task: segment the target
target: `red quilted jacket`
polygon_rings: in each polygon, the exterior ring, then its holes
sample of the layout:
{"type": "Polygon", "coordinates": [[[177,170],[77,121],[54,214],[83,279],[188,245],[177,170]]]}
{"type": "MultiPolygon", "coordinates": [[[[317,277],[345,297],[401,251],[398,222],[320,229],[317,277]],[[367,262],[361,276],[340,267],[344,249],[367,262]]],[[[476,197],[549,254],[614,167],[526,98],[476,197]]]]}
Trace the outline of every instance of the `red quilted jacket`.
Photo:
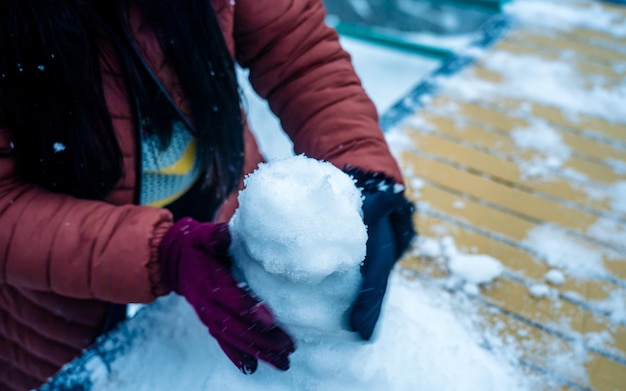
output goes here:
{"type": "MultiPolygon", "coordinates": [[[[124,159],[125,175],[105,202],[84,200],[49,192],[35,185],[23,182],[16,168],[10,129],[0,127],[0,390],[24,390],[38,386],[92,342],[100,332],[108,303],[149,302],[166,292],[160,285],[156,251],[161,238],[172,223],[172,215],[164,209],[133,205],[137,173],[136,138],[124,83],[110,50],[102,53],[104,92],[124,159]]],[[[238,0],[218,9],[218,18],[230,52],[242,66],[251,69],[250,78],[257,92],[266,99],[293,141],[296,153],[329,161],[341,168],[349,164],[367,171],[382,172],[402,183],[400,172],[385,143],[374,106],[364,92],[350,62],[349,55],[340,48],[336,33],[324,24],[325,12],[321,0],[238,0]]],[[[142,27],[142,15],[131,9],[130,30],[137,46],[152,70],[184,112],[186,104],[175,74],[163,61],[161,49],[153,32],[142,27]]],[[[246,172],[251,172],[262,159],[250,131],[246,129],[246,172]]],[[[220,209],[218,220],[227,221],[237,205],[234,193],[220,209]]]]}

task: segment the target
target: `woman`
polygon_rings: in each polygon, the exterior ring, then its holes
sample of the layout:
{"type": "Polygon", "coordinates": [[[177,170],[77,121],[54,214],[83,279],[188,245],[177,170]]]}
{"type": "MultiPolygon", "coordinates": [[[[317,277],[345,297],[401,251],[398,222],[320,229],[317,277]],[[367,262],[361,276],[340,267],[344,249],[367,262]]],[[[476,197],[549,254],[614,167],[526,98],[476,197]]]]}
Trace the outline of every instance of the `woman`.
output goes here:
{"type": "Polygon", "coordinates": [[[36,387],[124,317],[124,303],[149,302],[172,291],[185,296],[232,362],[245,374],[255,371],[258,358],[284,371],[295,348],[292,339],[275,323],[269,309],[236,283],[230,273],[228,220],[236,206],[236,195],[244,174],[252,171],[262,159],[243,117],[232,60],[250,69],[250,79],[257,92],[268,100],[299,153],[330,162],[354,175],[364,194],[364,218],[369,230],[368,253],[362,268],[364,285],[351,313],[351,327],[365,339],[372,337],[389,272],[414,234],[411,222],[412,207],[396,189],[403,179],[378,127],[375,109],[364,92],[346,54],[338,44],[336,33],[324,24],[325,13],[321,0],[241,0],[237,1],[156,0],[6,0],[0,4],[0,334],[0,389],[21,390],[36,387]]]}

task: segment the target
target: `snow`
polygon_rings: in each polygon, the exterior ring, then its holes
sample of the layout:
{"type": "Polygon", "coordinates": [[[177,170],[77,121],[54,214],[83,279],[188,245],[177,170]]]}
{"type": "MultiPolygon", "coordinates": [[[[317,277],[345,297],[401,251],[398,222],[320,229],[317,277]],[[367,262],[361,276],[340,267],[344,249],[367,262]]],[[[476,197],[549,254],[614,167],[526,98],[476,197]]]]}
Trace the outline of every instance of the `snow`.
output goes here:
{"type": "Polygon", "coordinates": [[[91,374],[91,378],[93,381],[93,387],[97,389],[105,383],[108,372],[106,364],[103,361],[101,357],[97,356],[92,356],[87,361],[85,365],[85,369],[91,374]]]}
{"type": "Polygon", "coordinates": [[[564,284],[565,280],[565,276],[564,276],[563,272],[557,269],[553,269],[549,271],[544,275],[544,279],[548,282],[553,285],[560,285],[564,284]]]}
{"type": "Polygon", "coordinates": [[[445,257],[449,259],[457,255],[459,251],[456,247],[454,240],[451,236],[445,236],[441,239],[441,243],[442,253],[445,257]]]}
{"type": "Polygon", "coordinates": [[[604,242],[616,244],[626,248],[626,226],[621,222],[611,219],[601,217],[587,229],[587,234],[604,242]]]}
{"type": "Polygon", "coordinates": [[[450,273],[446,285],[448,289],[456,289],[461,288],[467,293],[471,295],[479,295],[481,286],[489,285],[504,272],[504,268],[501,262],[493,257],[483,254],[470,254],[464,253],[457,248],[454,240],[450,235],[446,235],[439,239],[421,236],[418,240],[413,252],[413,256],[421,256],[447,266],[447,268],[450,273]]]}
{"type": "Polygon", "coordinates": [[[529,287],[529,291],[531,295],[532,296],[537,299],[548,297],[549,298],[556,298],[556,293],[553,289],[546,285],[540,284],[534,284],[530,286],[529,287]]]}
{"type": "Polygon", "coordinates": [[[465,202],[461,200],[455,200],[452,205],[455,209],[461,209],[465,208],[465,202]]]}
{"type": "Polygon", "coordinates": [[[602,7],[598,4],[592,4],[588,7],[582,3],[580,7],[572,6],[571,2],[536,0],[517,0],[504,5],[504,11],[513,16],[520,21],[532,24],[563,30],[571,30],[575,28],[587,28],[602,31],[618,37],[626,37],[626,23],[618,11],[610,11],[602,7]]]}
{"type": "Polygon", "coordinates": [[[566,234],[563,230],[548,224],[537,226],[528,232],[526,238],[521,242],[537,253],[538,256],[544,259],[548,266],[558,269],[573,277],[584,279],[590,279],[608,275],[608,273],[604,267],[602,252],[566,234]]]}
{"type": "Polygon", "coordinates": [[[563,144],[562,138],[556,130],[546,122],[541,120],[536,120],[529,127],[512,129],[511,136],[515,143],[520,149],[537,151],[547,155],[551,155],[565,160],[569,158],[571,154],[570,148],[563,144]]]}
{"type": "MultiPolygon", "coordinates": [[[[566,59],[556,60],[548,60],[537,56],[514,54],[502,51],[497,51],[484,56],[482,60],[485,67],[504,76],[503,82],[491,83],[472,77],[440,77],[438,81],[446,89],[467,100],[474,100],[488,96],[497,97],[502,90],[510,97],[542,103],[546,105],[559,107],[565,112],[585,114],[604,119],[611,122],[626,123],[626,119],[622,109],[623,102],[626,98],[626,83],[613,83],[609,89],[602,84],[602,80],[597,81],[585,80],[575,68],[575,64],[566,59]],[[591,87],[586,83],[592,83],[591,87]]],[[[465,72],[471,73],[471,69],[465,72]]]]}
{"type": "Polygon", "coordinates": [[[261,164],[254,174],[247,176],[244,189],[239,194],[240,207],[232,218],[230,226],[234,242],[242,242],[234,248],[246,251],[235,259],[251,258],[261,262],[260,267],[280,278],[298,283],[318,283],[332,273],[353,268],[361,263],[365,256],[366,229],[362,222],[361,209],[361,194],[351,178],[330,163],[317,161],[300,155],[282,160],[261,164]]]}
{"type": "Polygon", "coordinates": [[[594,302],[600,309],[608,313],[609,318],[614,324],[626,323],[626,293],[623,291],[617,291],[617,290],[610,293],[608,298],[603,300],[594,302]]]}
{"type": "MultiPolygon", "coordinates": [[[[240,205],[230,224],[233,236],[231,251],[238,269],[237,275],[272,309],[278,321],[296,340],[297,350],[291,357],[291,368],[286,372],[280,372],[262,362],[254,375],[243,375],[232,365],[183,299],[172,295],[141,311],[123,333],[132,335],[133,348],[110,364],[111,372],[107,374],[97,362],[92,365],[91,380],[97,391],[110,390],[232,389],[259,390],[402,390],[429,389],[442,391],[463,389],[490,390],[528,390],[530,379],[524,378],[511,363],[506,351],[485,348],[481,332],[473,322],[472,306],[444,292],[408,279],[397,271],[393,272],[374,340],[366,343],[345,327],[345,315],[360,285],[360,263],[364,254],[364,226],[359,215],[361,200],[351,178],[328,164],[297,156],[283,160],[277,160],[264,165],[247,178],[245,190],[239,193],[240,205]],[[336,245],[351,235],[357,236],[344,249],[336,245]],[[296,248],[285,257],[285,243],[296,248]],[[286,213],[276,205],[284,206],[291,211],[286,213]],[[321,228],[324,235],[310,232],[321,228]]],[[[450,254],[453,242],[444,240],[450,254]]],[[[474,282],[485,280],[471,277],[474,282]]]]}
{"type": "Polygon", "coordinates": [[[617,159],[607,158],[606,160],[605,158],[605,163],[610,167],[611,167],[616,174],[626,175],[626,162],[617,159]]]}
{"type": "Polygon", "coordinates": [[[615,212],[626,214],[626,181],[621,181],[610,185],[609,190],[609,194],[611,206],[612,210],[617,211],[615,212]]]}
{"type": "Polygon", "coordinates": [[[541,154],[528,160],[522,160],[518,162],[521,172],[522,178],[527,179],[549,180],[553,178],[555,171],[563,166],[569,159],[572,153],[570,148],[564,143],[560,133],[546,122],[538,119],[532,119],[528,127],[520,128],[516,128],[511,131],[511,137],[520,151],[533,151],[541,154]]]}
{"type": "Polygon", "coordinates": [[[53,145],[53,149],[55,153],[58,153],[64,151],[66,148],[64,144],[60,142],[55,142],[53,145]]]}
{"type": "Polygon", "coordinates": [[[464,281],[474,284],[483,284],[492,282],[497,277],[501,275],[503,271],[503,266],[498,260],[488,255],[474,254],[457,254],[449,259],[448,263],[451,273],[464,281]]]}
{"type": "Polygon", "coordinates": [[[298,341],[298,349],[291,357],[291,368],[286,372],[280,372],[262,363],[253,375],[242,375],[224,355],[199,321],[192,309],[181,297],[171,295],[140,311],[134,323],[124,325],[123,334],[132,336],[132,345],[128,351],[109,364],[110,373],[97,361],[90,359],[91,379],[95,391],[236,390],[361,390],[365,391],[426,389],[446,391],[470,389],[483,390],[512,390],[533,389],[508,364],[510,358],[497,353],[498,349],[488,350],[481,346],[482,337],[473,326],[467,302],[452,299],[449,295],[395,273],[391,277],[386,303],[382,311],[377,341],[370,343],[347,339],[342,331],[322,339],[315,335],[310,342],[298,341]]]}
{"type": "Polygon", "coordinates": [[[430,258],[437,258],[441,253],[441,247],[440,243],[436,239],[420,236],[416,247],[417,253],[415,254],[430,258]]]}

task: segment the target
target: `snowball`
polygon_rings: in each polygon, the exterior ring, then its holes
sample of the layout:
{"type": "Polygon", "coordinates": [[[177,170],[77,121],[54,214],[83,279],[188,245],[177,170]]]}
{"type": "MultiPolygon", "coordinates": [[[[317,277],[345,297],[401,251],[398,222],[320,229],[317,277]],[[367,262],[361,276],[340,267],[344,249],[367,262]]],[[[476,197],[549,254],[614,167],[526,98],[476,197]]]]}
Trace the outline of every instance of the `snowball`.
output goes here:
{"type": "Polygon", "coordinates": [[[232,241],[231,252],[242,277],[255,293],[265,300],[278,320],[297,338],[305,339],[318,334],[337,334],[342,328],[344,315],[351,305],[361,282],[360,265],[365,257],[367,234],[361,215],[362,199],[353,179],[331,164],[300,156],[296,156],[263,164],[245,180],[245,189],[239,193],[239,206],[230,222],[232,241]]]}
{"type": "Polygon", "coordinates": [[[263,164],[245,180],[245,189],[239,193],[239,207],[231,222],[231,231],[239,238],[249,256],[261,263],[262,267],[270,273],[289,280],[315,284],[338,270],[348,270],[363,261],[365,254],[366,230],[361,217],[361,194],[349,176],[331,164],[300,156],[263,164]]]}

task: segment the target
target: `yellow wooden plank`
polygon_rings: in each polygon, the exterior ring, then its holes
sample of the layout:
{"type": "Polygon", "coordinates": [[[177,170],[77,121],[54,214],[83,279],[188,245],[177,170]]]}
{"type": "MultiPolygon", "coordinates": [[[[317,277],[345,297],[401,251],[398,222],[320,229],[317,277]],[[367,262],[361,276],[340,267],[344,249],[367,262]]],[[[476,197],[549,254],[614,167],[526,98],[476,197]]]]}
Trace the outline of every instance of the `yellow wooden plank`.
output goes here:
{"type": "Polygon", "coordinates": [[[587,352],[588,360],[584,365],[585,373],[577,373],[565,363],[566,357],[571,357],[572,361],[579,354],[576,347],[567,342],[511,317],[485,308],[480,312],[488,329],[495,330],[503,339],[508,336],[516,341],[516,346],[520,347],[523,358],[545,369],[550,368],[554,372],[584,387],[590,387],[594,390],[601,391],[626,391],[626,367],[604,357],[591,352],[587,352]],[[555,361],[560,361],[561,365],[555,365],[555,361]]]}
{"type": "MultiPolygon", "coordinates": [[[[511,124],[504,129],[500,129],[499,126],[507,126],[508,116],[490,109],[471,104],[455,102],[456,108],[461,112],[453,114],[455,121],[460,122],[462,127],[468,119],[473,125],[495,131],[501,131],[506,134],[507,129],[513,130],[516,126],[522,129],[527,122],[521,119],[510,119],[511,124]],[[495,113],[494,115],[484,116],[491,113],[495,113]]],[[[562,168],[574,170],[595,182],[610,184],[620,181],[626,180],[626,173],[616,171],[605,163],[598,160],[597,158],[592,160],[583,159],[583,153],[578,154],[582,157],[574,156],[565,161],[562,168]]],[[[450,111],[441,103],[445,98],[448,103],[452,101],[448,98],[438,97],[433,102],[433,106],[426,109],[441,115],[450,111]]],[[[513,156],[528,161],[541,155],[533,151],[520,151],[516,148],[513,156]]],[[[564,137],[565,141],[579,143],[578,147],[584,147],[584,143],[588,143],[592,149],[595,141],[591,140],[588,141],[573,137],[564,137]]],[[[615,153],[605,157],[622,160],[624,155],[617,148],[615,153]]],[[[464,135],[464,132],[459,132],[460,137],[464,135]]],[[[428,115],[422,112],[418,115],[428,115]]],[[[600,146],[596,151],[602,150],[600,146]]]]}
{"type": "MultiPolygon", "coordinates": [[[[585,334],[592,333],[605,333],[614,338],[610,348],[599,346],[592,346],[599,352],[610,350],[612,355],[623,361],[626,353],[626,326],[622,325],[609,324],[608,320],[599,315],[594,314],[566,301],[558,299],[535,299],[530,295],[527,287],[517,282],[504,278],[499,278],[489,287],[481,289],[480,298],[490,304],[526,319],[531,320],[545,329],[582,340],[585,334]]],[[[603,372],[626,369],[618,362],[606,357],[598,356],[592,365],[593,371],[604,377],[603,372]]],[[[403,261],[403,266],[416,270],[411,265],[428,262],[414,258],[403,261]]],[[[541,367],[550,368],[549,364],[536,357],[529,358],[541,367]]],[[[560,349],[566,349],[567,342],[561,339],[560,344],[565,345],[560,349]]],[[[602,380],[598,378],[594,383],[607,383],[606,379],[602,380]]],[[[574,378],[573,380],[580,383],[583,378],[574,378]]],[[[540,330],[532,327],[535,333],[540,330]]],[[[596,355],[588,351],[588,355],[596,355]]]]}
{"type": "Polygon", "coordinates": [[[553,107],[531,103],[531,111],[534,116],[545,119],[552,123],[574,129],[579,129],[586,132],[596,132],[610,138],[622,141],[626,141],[626,123],[612,123],[603,119],[591,117],[583,114],[578,114],[574,120],[567,116],[559,109],[553,107]]]}
{"type": "Polygon", "coordinates": [[[428,203],[434,209],[469,223],[474,226],[490,232],[495,232],[503,235],[507,238],[519,241],[523,241],[529,231],[536,227],[534,224],[525,220],[471,201],[466,199],[464,208],[456,209],[453,203],[458,200],[458,196],[443,190],[427,185],[421,191],[420,201],[428,203]]]}
{"type": "MultiPolygon", "coordinates": [[[[579,150],[585,154],[590,154],[595,157],[601,157],[603,152],[616,158],[626,160],[626,148],[597,141],[588,137],[583,137],[588,133],[595,133],[608,139],[614,139],[620,141],[626,141],[626,123],[614,123],[598,118],[591,117],[583,114],[571,115],[566,115],[558,108],[524,100],[512,98],[504,97],[497,99],[491,99],[488,97],[484,97],[481,104],[495,107],[499,110],[507,112],[520,110],[521,106],[525,108],[531,116],[545,120],[551,124],[566,128],[573,132],[577,133],[582,143],[586,142],[590,145],[579,150]]],[[[569,135],[569,132],[560,132],[564,135],[569,135]]]]}
{"type": "Polygon", "coordinates": [[[622,37],[618,37],[603,31],[589,29],[587,28],[575,28],[568,31],[559,33],[564,34],[580,39],[584,39],[593,44],[599,40],[603,42],[607,45],[613,46],[622,49],[626,50],[626,40],[622,37]]]}
{"type": "Polygon", "coordinates": [[[574,202],[582,206],[610,213],[611,208],[605,200],[590,199],[588,193],[582,189],[571,185],[567,180],[559,179],[553,182],[533,181],[525,181],[517,164],[513,162],[442,138],[433,133],[427,133],[407,130],[407,134],[411,137],[418,149],[422,152],[432,155],[486,174],[501,181],[506,181],[530,192],[535,192],[570,202],[574,202]]]}
{"type": "Polygon", "coordinates": [[[572,158],[565,163],[564,166],[572,169],[577,172],[585,174],[589,178],[597,182],[600,182],[608,184],[612,184],[626,179],[626,175],[622,173],[616,172],[611,168],[594,162],[572,158]]]}
{"type": "Polygon", "coordinates": [[[483,107],[476,102],[465,102],[454,98],[441,95],[435,98],[430,102],[429,107],[440,109],[450,107],[451,103],[455,107],[455,111],[459,114],[469,119],[478,124],[486,125],[492,128],[508,132],[518,128],[526,128],[530,126],[529,122],[524,119],[512,116],[505,112],[501,112],[487,107],[483,107]]]}
{"type": "Polygon", "coordinates": [[[503,278],[496,281],[491,288],[481,290],[481,298],[488,298],[489,302],[529,319],[533,320],[548,327],[568,334],[568,330],[582,334],[602,332],[608,332],[613,338],[612,347],[619,351],[622,358],[626,357],[626,327],[622,325],[610,324],[607,318],[582,309],[578,306],[563,300],[541,299],[537,300],[531,296],[527,287],[517,282],[503,278]]]}
{"type": "Polygon", "coordinates": [[[414,173],[419,176],[429,181],[504,208],[518,215],[525,216],[533,221],[556,224],[574,231],[584,232],[597,221],[597,216],[563,205],[551,200],[541,198],[469,173],[448,165],[415,155],[410,159],[414,166],[414,173]]]}
{"type": "MultiPolygon", "coordinates": [[[[543,261],[536,260],[533,255],[521,249],[477,232],[471,231],[458,225],[424,213],[418,213],[417,226],[421,236],[442,238],[442,231],[454,238],[457,248],[467,253],[488,254],[499,260],[509,270],[539,283],[545,281],[544,276],[551,268],[543,261]]],[[[566,276],[564,284],[553,287],[561,293],[575,293],[587,301],[597,301],[607,299],[611,293],[622,293],[626,289],[605,280],[581,280],[566,276]]],[[[430,270],[426,270],[419,264],[418,269],[412,268],[417,271],[422,271],[433,277],[438,278],[446,276],[445,271],[434,268],[438,274],[431,274],[430,270]]],[[[430,262],[425,262],[427,266],[430,262]]]]}
{"type": "MultiPolygon", "coordinates": [[[[578,115],[576,120],[570,119],[557,108],[546,106],[535,102],[505,97],[483,97],[480,102],[468,102],[444,95],[440,95],[433,99],[426,109],[434,108],[445,109],[453,105],[461,114],[478,123],[482,123],[503,131],[511,131],[517,128],[525,128],[531,125],[528,121],[511,114],[512,111],[518,110],[521,105],[531,108],[530,115],[556,125],[566,127],[583,135],[583,131],[594,132],[607,138],[626,142],[626,124],[612,123],[605,120],[583,115],[578,115]],[[494,106],[486,108],[485,103],[494,106]]],[[[593,145],[603,144],[591,138],[588,142],[593,145]]],[[[615,147],[616,153],[623,153],[623,148],[615,147]]]]}
{"type": "MultiPolygon", "coordinates": [[[[548,30],[544,29],[540,31],[550,36],[561,38],[565,40],[584,44],[587,46],[604,48],[617,53],[621,53],[626,57],[626,39],[603,31],[584,28],[572,28],[574,29],[560,30],[548,30]]],[[[538,31],[536,30],[530,32],[536,33],[538,31]]]]}
{"type": "Polygon", "coordinates": [[[518,348],[521,358],[556,375],[578,384],[584,387],[588,387],[589,383],[586,378],[586,373],[579,373],[554,365],[554,359],[566,356],[573,356],[576,354],[575,349],[570,343],[529,325],[517,319],[505,315],[499,312],[493,311],[486,307],[482,307],[479,312],[486,328],[493,332],[502,339],[512,341],[508,346],[512,345],[518,348]]]}
{"type": "MultiPolygon", "coordinates": [[[[591,93],[596,90],[601,89],[609,90],[615,87],[616,80],[607,78],[596,75],[578,74],[577,77],[577,83],[580,83],[582,89],[591,93]]],[[[493,70],[486,69],[484,63],[477,64],[468,71],[479,80],[493,84],[499,84],[506,83],[507,77],[493,70]]],[[[507,91],[505,88],[501,91],[507,91]]]]}
{"type": "MultiPolygon", "coordinates": [[[[620,82],[626,74],[626,69],[622,69],[601,63],[596,63],[583,59],[579,58],[571,64],[577,71],[583,75],[600,75],[620,82]]],[[[559,52],[544,50],[524,46],[516,42],[503,40],[494,45],[494,50],[498,50],[520,55],[528,55],[542,58],[549,61],[561,61],[559,52]]]]}
{"type": "MultiPolygon", "coordinates": [[[[565,390],[578,390],[582,387],[588,388],[586,366],[581,363],[580,367],[583,371],[568,370],[567,366],[561,365],[552,365],[553,361],[558,358],[561,362],[578,352],[570,342],[565,340],[513,317],[510,317],[501,311],[481,300],[473,300],[475,306],[470,310],[478,316],[474,318],[476,325],[486,331],[488,335],[495,337],[502,342],[496,342],[496,349],[502,348],[515,351],[514,355],[507,356],[513,365],[517,364],[520,371],[531,382],[532,390],[565,390]]],[[[593,352],[586,352],[588,362],[604,362],[608,359],[593,352]]],[[[433,290],[440,287],[432,285],[433,290]]]]}
{"type": "MultiPolygon", "coordinates": [[[[509,279],[506,276],[497,280],[496,284],[482,292],[482,298],[488,298],[490,302],[515,313],[533,320],[567,334],[571,330],[578,333],[602,332],[612,336],[614,341],[612,345],[626,360],[626,325],[612,323],[605,317],[562,299],[536,299],[531,296],[526,285],[509,279]]],[[[445,233],[453,237],[458,248],[465,249],[467,253],[487,254],[499,260],[508,270],[524,275],[537,283],[544,283],[543,276],[549,270],[545,264],[536,262],[530,254],[506,244],[459,227],[445,233]]],[[[602,300],[608,296],[608,291],[623,292],[623,288],[601,280],[578,280],[568,277],[566,284],[555,289],[562,292],[576,292],[587,301],[602,300]]],[[[414,257],[409,257],[403,261],[403,266],[435,278],[446,277],[447,273],[437,262],[414,257]],[[430,271],[437,271],[435,276],[430,271]]],[[[441,229],[451,226],[434,217],[421,213],[416,220],[419,232],[429,237],[442,237],[441,229]]]]}
{"type": "MultiPolygon", "coordinates": [[[[513,159],[519,155],[519,149],[508,134],[494,133],[472,124],[464,123],[458,124],[459,117],[454,116],[454,120],[438,114],[433,110],[425,110],[415,114],[415,118],[422,119],[423,126],[419,130],[432,131],[434,128],[438,132],[458,140],[470,143],[474,146],[493,151],[500,151],[506,154],[508,159],[513,159]]],[[[581,156],[586,156],[600,163],[609,159],[626,162],[626,149],[622,149],[574,134],[556,129],[563,140],[565,145],[581,156]]],[[[419,121],[411,121],[408,126],[418,127],[419,121]]]]}
{"type": "MultiPolygon", "coordinates": [[[[623,383],[626,373],[623,361],[616,361],[593,350],[587,350],[576,343],[555,334],[539,324],[536,320],[511,311],[509,309],[490,302],[490,298],[482,296],[474,302],[478,305],[476,309],[482,325],[490,334],[498,336],[509,348],[514,348],[519,359],[535,367],[540,368],[547,372],[545,380],[551,379],[550,385],[546,389],[552,390],[559,389],[558,384],[562,379],[586,388],[590,387],[595,390],[626,390],[623,383]],[[521,319],[529,319],[532,323],[525,322],[521,319]]],[[[520,369],[529,368],[520,362],[520,369]]],[[[538,386],[534,389],[545,389],[538,386]]],[[[524,373],[532,372],[526,369],[524,373]]],[[[569,389],[567,386],[561,389],[569,389]]]]}
{"type": "Polygon", "coordinates": [[[614,362],[595,355],[586,365],[589,375],[592,388],[599,391],[614,391],[626,390],[626,367],[625,367],[614,362]]]}
{"type": "MultiPolygon", "coordinates": [[[[432,209],[460,220],[485,231],[498,234],[506,238],[520,243],[524,241],[529,231],[536,227],[536,225],[520,217],[503,212],[465,198],[463,208],[455,208],[455,202],[459,201],[459,196],[444,190],[426,184],[420,191],[418,199],[432,209]]],[[[626,257],[610,257],[604,253],[603,258],[604,268],[615,277],[626,281],[626,257]]],[[[572,242],[579,243],[589,249],[602,253],[596,245],[586,242],[581,238],[572,238],[572,242]]],[[[414,169],[415,165],[410,155],[406,154],[402,158],[403,166],[414,169]]]]}
{"type": "Polygon", "coordinates": [[[471,71],[474,76],[484,81],[487,81],[495,84],[499,84],[505,82],[505,77],[501,74],[495,71],[487,69],[481,64],[477,64],[471,68],[471,71]]]}
{"type": "Polygon", "coordinates": [[[541,35],[525,30],[518,30],[507,36],[507,40],[513,41],[525,46],[531,46],[545,50],[562,52],[566,50],[574,51],[578,54],[596,61],[604,62],[610,64],[617,62],[622,62],[626,59],[626,55],[622,53],[598,46],[593,45],[578,41],[571,40],[553,36],[541,35]]]}

